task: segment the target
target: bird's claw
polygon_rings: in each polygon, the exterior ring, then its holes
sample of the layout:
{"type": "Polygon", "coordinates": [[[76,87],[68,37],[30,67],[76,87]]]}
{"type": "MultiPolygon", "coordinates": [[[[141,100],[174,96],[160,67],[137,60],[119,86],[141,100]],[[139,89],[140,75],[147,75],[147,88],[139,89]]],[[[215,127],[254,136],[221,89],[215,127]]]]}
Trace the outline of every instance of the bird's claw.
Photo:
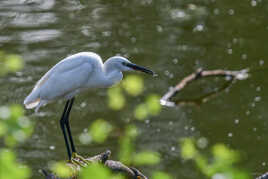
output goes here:
{"type": "Polygon", "coordinates": [[[85,159],[81,156],[74,152],[73,151],[71,160],[77,162],[81,164],[82,163],[84,163],[82,164],[86,166],[91,163],[85,159]]]}

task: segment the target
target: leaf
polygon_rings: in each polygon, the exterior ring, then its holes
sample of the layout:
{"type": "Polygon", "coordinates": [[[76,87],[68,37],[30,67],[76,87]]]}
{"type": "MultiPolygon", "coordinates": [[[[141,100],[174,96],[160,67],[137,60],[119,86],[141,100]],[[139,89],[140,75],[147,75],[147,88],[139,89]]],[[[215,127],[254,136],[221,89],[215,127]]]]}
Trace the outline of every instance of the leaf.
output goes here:
{"type": "Polygon", "coordinates": [[[98,142],[96,143],[101,143],[105,141],[109,134],[112,130],[112,126],[109,123],[102,119],[99,119],[94,122],[93,123],[91,126],[89,131],[93,141],[98,142]]]}
{"type": "Polygon", "coordinates": [[[72,176],[72,170],[66,163],[62,162],[55,162],[55,164],[54,162],[50,168],[51,168],[51,169],[58,177],[65,178],[72,176]]]}
{"type": "Polygon", "coordinates": [[[20,164],[15,160],[16,158],[15,154],[12,151],[3,149],[1,150],[0,151],[0,169],[1,167],[0,178],[3,179],[15,179],[17,178],[22,179],[26,179],[30,178],[31,174],[31,170],[27,167],[25,166],[20,164]]]}
{"type": "Polygon", "coordinates": [[[145,104],[140,104],[136,106],[134,113],[135,118],[140,119],[138,120],[142,120],[144,119],[148,116],[148,112],[147,105],[145,104]]]}
{"type": "Polygon", "coordinates": [[[82,179],[86,179],[90,178],[95,179],[110,179],[111,175],[110,171],[106,168],[100,164],[96,163],[92,163],[94,164],[91,164],[82,170],[80,178],[82,179]]]}
{"type": "Polygon", "coordinates": [[[171,179],[171,176],[170,176],[166,173],[158,171],[156,172],[154,172],[152,178],[155,179],[171,179]]]}
{"type": "Polygon", "coordinates": [[[143,92],[144,86],[143,80],[140,76],[134,75],[128,75],[124,80],[122,84],[123,84],[123,88],[125,89],[127,93],[133,96],[137,96],[143,92]]]}
{"type": "Polygon", "coordinates": [[[145,152],[141,152],[135,155],[134,156],[133,161],[135,165],[154,165],[159,163],[160,161],[160,157],[158,153],[154,152],[144,151],[145,152]]]}
{"type": "Polygon", "coordinates": [[[122,90],[118,87],[112,87],[114,88],[109,88],[108,91],[108,105],[111,109],[115,110],[119,110],[123,108],[125,104],[125,98],[121,91],[122,90]]]}
{"type": "Polygon", "coordinates": [[[183,140],[182,141],[181,150],[181,154],[184,159],[191,159],[195,157],[197,153],[197,151],[195,147],[194,142],[192,139],[187,138],[183,140]]]}

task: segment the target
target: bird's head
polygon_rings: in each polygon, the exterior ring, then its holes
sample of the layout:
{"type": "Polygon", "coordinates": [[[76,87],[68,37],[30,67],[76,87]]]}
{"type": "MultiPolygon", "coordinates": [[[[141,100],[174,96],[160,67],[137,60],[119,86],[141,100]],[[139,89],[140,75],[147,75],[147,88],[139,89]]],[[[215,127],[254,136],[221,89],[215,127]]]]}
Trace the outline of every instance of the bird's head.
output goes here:
{"type": "Polygon", "coordinates": [[[121,71],[139,71],[149,74],[153,75],[156,74],[152,71],[146,68],[135,64],[131,62],[127,59],[123,57],[119,56],[115,56],[113,57],[109,58],[107,62],[111,64],[113,66],[117,68],[121,71]]]}

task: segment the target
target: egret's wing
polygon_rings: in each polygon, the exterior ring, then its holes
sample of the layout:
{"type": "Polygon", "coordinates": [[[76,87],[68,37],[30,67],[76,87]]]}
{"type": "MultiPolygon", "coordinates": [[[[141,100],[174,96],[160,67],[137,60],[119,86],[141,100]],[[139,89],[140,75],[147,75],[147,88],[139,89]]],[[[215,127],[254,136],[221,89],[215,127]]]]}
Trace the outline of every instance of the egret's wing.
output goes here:
{"type": "MultiPolygon", "coordinates": [[[[75,65],[71,69],[70,66],[67,68],[61,68],[59,69],[55,68],[52,73],[50,73],[48,78],[44,78],[46,81],[40,86],[41,92],[40,90],[40,95],[41,99],[52,100],[59,97],[65,96],[75,91],[85,87],[90,77],[93,70],[93,65],[85,61],[79,65],[75,65]]],[[[41,81],[40,84],[42,83],[41,81]]]]}
{"type": "Polygon", "coordinates": [[[81,58],[77,58],[78,55],[74,55],[69,57],[68,57],[62,60],[55,65],[44,75],[41,78],[36,84],[33,90],[35,90],[41,87],[49,78],[52,74],[59,73],[63,73],[79,67],[86,63],[89,63],[90,65],[90,61],[89,59],[81,58]]]}
{"type": "Polygon", "coordinates": [[[87,80],[90,76],[93,69],[92,62],[89,58],[77,58],[77,54],[76,56],[72,56],[68,57],[58,63],[53,67],[39,80],[30,94],[26,98],[24,101],[26,108],[33,108],[39,105],[42,100],[49,100],[66,94],[71,92],[71,91],[81,87],[87,80]]]}

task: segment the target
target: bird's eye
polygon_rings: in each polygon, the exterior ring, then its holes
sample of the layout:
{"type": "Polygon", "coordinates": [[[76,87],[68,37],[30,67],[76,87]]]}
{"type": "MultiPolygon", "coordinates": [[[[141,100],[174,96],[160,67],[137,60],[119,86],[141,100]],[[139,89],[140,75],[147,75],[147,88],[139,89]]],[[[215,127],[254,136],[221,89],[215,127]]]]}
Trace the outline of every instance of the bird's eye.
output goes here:
{"type": "Polygon", "coordinates": [[[128,64],[126,62],[122,62],[122,65],[126,66],[128,64]]]}

